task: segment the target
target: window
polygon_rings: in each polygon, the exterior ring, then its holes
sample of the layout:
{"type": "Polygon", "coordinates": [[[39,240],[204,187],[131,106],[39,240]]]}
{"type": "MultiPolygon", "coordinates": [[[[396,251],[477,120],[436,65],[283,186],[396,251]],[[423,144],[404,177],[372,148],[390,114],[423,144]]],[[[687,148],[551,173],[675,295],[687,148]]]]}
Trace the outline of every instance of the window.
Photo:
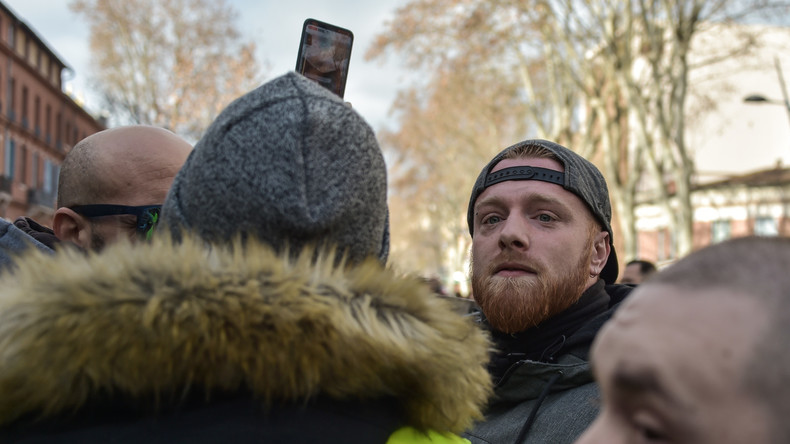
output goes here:
{"type": "Polygon", "coordinates": [[[46,106],[45,119],[45,125],[46,143],[49,144],[51,143],[51,107],[48,103],[46,106]]]}
{"type": "Polygon", "coordinates": [[[49,65],[51,62],[50,58],[48,56],[44,55],[43,57],[42,55],[42,61],[40,69],[40,73],[45,76],[46,76],[49,71],[49,65]]]}
{"type": "Polygon", "coordinates": [[[771,217],[764,217],[758,217],[755,221],[754,230],[754,234],[760,236],[779,236],[777,220],[771,217]]]}
{"type": "Polygon", "coordinates": [[[41,131],[40,120],[41,104],[40,97],[36,96],[34,100],[34,131],[36,136],[40,136],[41,131]]]}
{"type": "Polygon", "coordinates": [[[11,121],[15,120],[14,108],[15,104],[15,80],[12,76],[9,80],[8,89],[9,87],[8,95],[9,99],[8,108],[8,116],[11,121]]]}
{"type": "Polygon", "coordinates": [[[56,117],[55,138],[56,149],[61,149],[61,134],[62,118],[61,113],[57,113],[56,117]]]}
{"type": "Polygon", "coordinates": [[[24,128],[28,128],[28,89],[25,85],[22,88],[22,95],[21,99],[22,101],[21,106],[21,110],[22,124],[24,128]]]}
{"type": "Polygon", "coordinates": [[[666,260],[667,256],[665,246],[666,241],[665,234],[665,230],[658,230],[657,233],[657,259],[660,261],[666,260]]]}
{"type": "Polygon", "coordinates": [[[5,164],[4,175],[9,178],[13,179],[15,170],[15,140],[8,138],[6,143],[5,152],[5,164]]]}
{"type": "Polygon", "coordinates": [[[35,189],[39,189],[39,156],[38,152],[34,152],[32,158],[31,181],[31,187],[35,189]]]}
{"type": "Polygon", "coordinates": [[[712,225],[712,243],[717,243],[729,239],[731,236],[731,224],[729,220],[720,220],[718,221],[714,221],[712,225]]]}
{"type": "Polygon", "coordinates": [[[61,86],[60,70],[57,65],[56,63],[51,63],[50,67],[51,71],[50,76],[50,80],[52,83],[60,88],[61,86]]]}
{"type": "Polygon", "coordinates": [[[20,163],[19,182],[27,185],[27,149],[25,145],[22,145],[20,148],[19,157],[20,163]]]}
{"type": "Polygon", "coordinates": [[[49,159],[45,159],[44,164],[43,191],[48,194],[50,193],[54,193],[55,187],[56,182],[57,184],[57,168],[49,159]]]}
{"type": "Polygon", "coordinates": [[[26,46],[25,43],[26,42],[25,35],[22,29],[16,29],[15,35],[15,39],[14,48],[17,54],[22,56],[26,56],[25,49],[26,46]]]}

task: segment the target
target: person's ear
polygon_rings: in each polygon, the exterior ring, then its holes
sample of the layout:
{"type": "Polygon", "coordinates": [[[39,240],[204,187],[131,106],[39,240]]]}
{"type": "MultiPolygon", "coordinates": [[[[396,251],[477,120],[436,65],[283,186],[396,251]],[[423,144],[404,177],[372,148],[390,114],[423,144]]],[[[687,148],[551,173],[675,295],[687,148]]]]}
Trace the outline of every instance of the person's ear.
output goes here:
{"type": "Polygon", "coordinates": [[[590,268],[590,275],[599,275],[605,266],[610,252],[609,233],[605,231],[597,232],[593,241],[590,268]]]}
{"type": "Polygon", "coordinates": [[[73,243],[85,249],[90,245],[91,233],[91,228],[90,221],[86,218],[69,208],[61,207],[56,210],[53,219],[53,230],[55,235],[59,240],[73,243]]]}

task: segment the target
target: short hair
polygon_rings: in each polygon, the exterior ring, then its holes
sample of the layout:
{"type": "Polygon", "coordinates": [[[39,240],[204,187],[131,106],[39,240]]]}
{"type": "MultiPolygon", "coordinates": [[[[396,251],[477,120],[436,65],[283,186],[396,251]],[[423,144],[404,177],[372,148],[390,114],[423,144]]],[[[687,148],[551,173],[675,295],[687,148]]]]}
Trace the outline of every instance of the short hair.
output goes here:
{"type": "Polygon", "coordinates": [[[104,187],[100,186],[101,178],[96,163],[97,154],[95,144],[88,137],[76,144],[65,157],[61,167],[58,182],[56,207],[67,207],[75,205],[92,203],[100,200],[101,193],[104,187]]]}
{"type": "Polygon", "coordinates": [[[790,247],[790,238],[749,236],[722,242],[695,252],[651,277],[650,285],[663,284],[690,290],[705,290],[725,289],[739,297],[747,298],[763,305],[770,317],[763,336],[756,341],[748,363],[744,367],[743,388],[752,393],[766,404],[767,410],[773,413],[773,442],[790,442],[790,424],[785,420],[790,413],[790,356],[785,342],[790,335],[790,247]]]}
{"type": "Polygon", "coordinates": [[[646,260],[636,259],[628,262],[625,266],[639,265],[639,269],[642,276],[646,276],[652,274],[657,270],[655,264],[646,260]]]}
{"type": "Polygon", "coordinates": [[[527,143],[522,145],[516,146],[514,148],[507,151],[502,158],[502,160],[507,159],[536,158],[542,158],[554,160],[564,166],[564,162],[554,153],[545,147],[538,144],[527,143]]]}

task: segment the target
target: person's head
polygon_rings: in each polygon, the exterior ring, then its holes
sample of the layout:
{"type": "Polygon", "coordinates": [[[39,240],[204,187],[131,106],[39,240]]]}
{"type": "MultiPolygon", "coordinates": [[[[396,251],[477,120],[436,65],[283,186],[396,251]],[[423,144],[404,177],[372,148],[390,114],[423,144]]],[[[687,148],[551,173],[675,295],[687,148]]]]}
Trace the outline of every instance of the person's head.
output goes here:
{"type": "Polygon", "coordinates": [[[161,206],[176,174],[187,158],[192,148],[190,144],[170,131],[152,126],[136,125],[109,129],[90,135],[75,145],[65,158],[60,171],[57,198],[57,208],[53,220],[53,229],[59,240],[71,242],[85,249],[99,250],[106,244],[121,239],[136,240],[149,234],[150,226],[158,215],[158,208],[123,208],[161,206]]]}
{"type": "Polygon", "coordinates": [[[473,240],[471,268],[473,295],[493,328],[508,333],[520,332],[534,326],[566,309],[577,301],[585,290],[601,279],[613,284],[617,277],[617,262],[612,244],[611,211],[606,183],[600,171],[588,161],[565,147],[543,140],[527,140],[503,150],[482,170],[474,186],[469,204],[467,219],[473,240]]]}
{"type": "Polygon", "coordinates": [[[592,351],[594,372],[602,393],[602,407],[598,417],[577,443],[585,444],[651,442],[696,444],[726,444],[730,443],[773,444],[790,442],[790,383],[790,357],[786,345],[790,328],[790,239],[749,237],[732,240],[703,249],[658,272],[634,290],[596,338],[592,351]]]}
{"type": "Polygon", "coordinates": [[[211,243],[228,243],[236,238],[258,238],[280,251],[287,249],[297,255],[305,246],[337,248],[353,263],[370,256],[386,261],[389,245],[388,214],[386,196],[386,165],[373,131],[361,116],[334,94],[296,73],[289,73],[273,80],[239,98],[228,106],[210,126],[177,176],[163,208],[162,218],[177,238],[184,229],[211,243]]]}
{"type": "Polygon", "coordinates": [[[644,260],[632,260],[627,263],[620,278],[620,283],[627,284],[641,284],[643,281],[657,270],[656,266],[652,262],[644,260]]]}

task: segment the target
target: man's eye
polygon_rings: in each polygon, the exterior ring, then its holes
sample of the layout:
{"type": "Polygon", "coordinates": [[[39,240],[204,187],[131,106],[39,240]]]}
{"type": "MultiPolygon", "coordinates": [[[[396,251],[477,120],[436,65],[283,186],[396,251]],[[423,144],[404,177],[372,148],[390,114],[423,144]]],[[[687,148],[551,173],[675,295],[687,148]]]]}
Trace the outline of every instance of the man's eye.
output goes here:
{"type": "Polygon", "coordinates": [[[669,441],[669,436],[664,429],[655,418],[647,415],[637,414],[632,420],[633,427],[639,436],[640,442],[655,443],[665,443],[669,441]]]}
{"type": "Polygon", "coordinates": [[[545,223],[551,222],[555,220],[551,215],[544,213],[539,215],[538,216],[538,220],[541,222],[547,222],[545,223]]]}
{"type": "Polygon", "coordinates": [[[492,215],[484,218],[482,221],[483,224],[495,224],[502,221],[502,219],[498,216],[492,215]]]}
{"type": "Polygon", "coordinates": [[[648,442],[665,442],[667,438],[665,434],[658,430],[652,428],[644,427],[640,429],[640,435],[648,442]]]}

